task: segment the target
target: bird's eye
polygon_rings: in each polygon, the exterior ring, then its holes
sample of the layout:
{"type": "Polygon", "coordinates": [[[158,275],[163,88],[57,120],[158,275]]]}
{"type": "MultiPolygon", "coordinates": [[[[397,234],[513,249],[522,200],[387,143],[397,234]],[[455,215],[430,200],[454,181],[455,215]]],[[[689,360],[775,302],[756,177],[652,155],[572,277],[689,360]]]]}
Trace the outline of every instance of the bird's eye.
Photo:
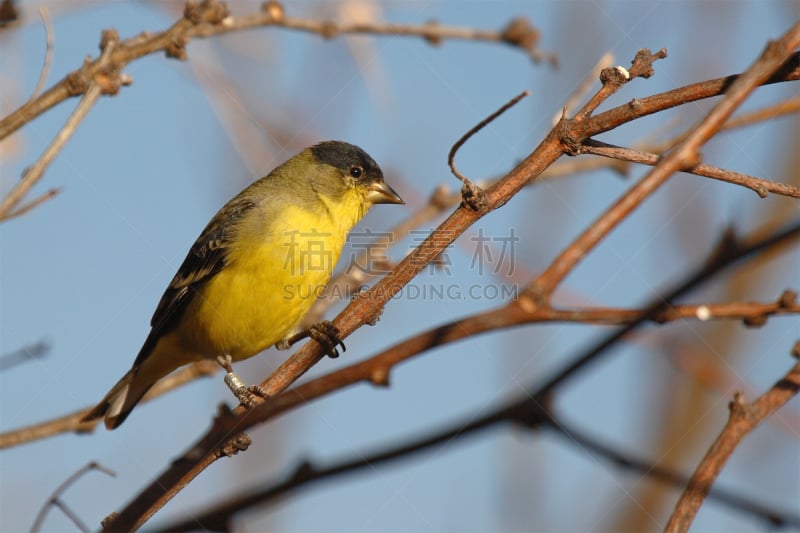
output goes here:
{"type": "Polygon", "coordinates": [[[350,175],[354,178],[359,178],[361,177],[363,173],[363,169],[359,166],[352,166],[349,171],[350,175]]]}

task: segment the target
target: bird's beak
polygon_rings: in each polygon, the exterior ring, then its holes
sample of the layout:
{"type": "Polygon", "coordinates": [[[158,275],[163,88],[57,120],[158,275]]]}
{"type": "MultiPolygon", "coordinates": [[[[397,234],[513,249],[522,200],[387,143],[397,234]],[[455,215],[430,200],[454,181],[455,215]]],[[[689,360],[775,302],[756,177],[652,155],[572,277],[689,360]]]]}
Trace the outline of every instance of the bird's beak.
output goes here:
{"type": "Polygon", "coordinates": [[[399,195],[387,184],[383,181],[374,181],[367,188],[368,191],[366,197],[367,201],[373,204],[403,204],[405,203],[399,195]]]}

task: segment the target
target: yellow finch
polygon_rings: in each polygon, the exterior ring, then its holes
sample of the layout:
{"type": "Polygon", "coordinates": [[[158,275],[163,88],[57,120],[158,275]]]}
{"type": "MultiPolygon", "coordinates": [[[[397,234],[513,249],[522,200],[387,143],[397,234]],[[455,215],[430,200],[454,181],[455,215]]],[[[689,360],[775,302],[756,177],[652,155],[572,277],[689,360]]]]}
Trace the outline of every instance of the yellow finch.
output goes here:
{"type": "Polygon", "coordinates": [[[225,381],[243,402],[250,390],[232,373],[230,362],[246,359],[273,345],[286,347],[308,335],[320,341],[330,355],[337,356],[338,332],[330,323],[322,323],[295,335],[297,326],[329,279],[350,230],[374,203],[404,203],[394,190],[384,182],[382,172],[374,160],[359,147],[339,141],[327,141],[305,149],[241,192],[224,206],[208,224],[194,244],[159,302],[151,321],[152,328],[132,367],[84,419],[88,421],[103,417],[108,430],[118,427],[146,392],[156,381],[185,364],[204,359],[216,360],[229,372],[225,381]]]}

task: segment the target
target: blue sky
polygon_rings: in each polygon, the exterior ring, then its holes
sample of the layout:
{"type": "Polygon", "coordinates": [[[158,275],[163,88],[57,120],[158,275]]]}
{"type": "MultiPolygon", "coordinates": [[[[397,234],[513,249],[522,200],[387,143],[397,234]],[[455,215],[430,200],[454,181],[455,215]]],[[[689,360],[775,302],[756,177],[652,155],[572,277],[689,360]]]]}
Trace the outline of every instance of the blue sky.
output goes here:
{"type": "MultiPolygon", "coordinates": [[[[135,81],[115,98],[102,98],[33,193],[59,186],[64,192],[29,215],[0,225],[0,354],[45,339],[52,347],[46,358],[0,373],[0,428],[5,431],[94,404],[129,367],[146,335],[153,308],[199,231],[228,198],[307,144],[332,137],[365,147],[409,205],[375,207],[359,227],[383,232],[421,205],[439,183],[458,188],[445,163],[450,146],[470,127],[522,89],[533,94],[468,142],[458,154],[458,168],[476,180],[497,176],[529,153],[549,129],[552,118],[601,55],[610,51],[626,67],[638,48],[667,48],[670,57],[655,64],[656,76],[627,85],[604,106],[743,70],[797,18],[797,3],[775,1],[628,2],[418,1],[377,2],[376,12],[386,21],[500,28],[515,16],[526,16],[542,33],[542,48],[559,53],[560,69],[534,64],[520,51],[498,44],[448,41],[434,48],[417,39],[386,37],[331,40],[273,28],[190,44],[188,63],[152,55],[125,68],[135,81]]],[[[611,528],[618,512],[637,501],[648,483],[548,434],[503,430],[440,447],[426,456],[311,488],[275,507],[242,517],[242,528],[303,531],[580,530],[611,528]]],[[[360,386],[343,391],[252,432],[254,445],[244,456],[215,464],[156,516],[154,524],[182,518],[257,482],[287,474],[302,457],[331,462],[478,414],[552,373],[603,332],[596,327],[547,325],[494,333],[438,349],[395,370],[390,390],[360,386]]],[[[654,329],[560,391],[556,406],[570,422],[638,457],[657,459],[660,418],[673,406],[695,415],[692,445],[672,466],[688,474],[724,422],[730,392],[699,391],[664,355],[670,339],[719,357],[755,394],[772,384],[792,363],[787,354],[797,335],[797,317],[771,319],[767,328],[746,331],[739,325],[677,324],[654,329]],[[702,412],[691,411],[692,401],[702,402],[702,412]],[[725,347],[719,335],[737,339],[725,347]]],[[[28,530],[39,507],[58,484],[91,459],[117,472],[114,479],[91,473],[64,496],[86,523],[93,524],[120,507],[203,431],[218,403],[232,401],[220,377],[194,383],[135,411],[120,430],[85,436],[67,435],[0,452],[0,530],[28,530]]],[[[745,233],[798,210],[796,201],[783,198],[758,199],[750,190],[679,174],[625,222],[567,278],[557,297],[578,304],[636,306],[705,258],[722,228],[730,224],[745,233]]],[[[644,173],[636,168],[626,180],[605,170],[537,185],[482,220],[448,252],[450,269],[416,278],[415,287],[446,286],[459,290],[526,282],[644,173]],[[514,280],[472,264],[476,234],[505,237],[513,228],[518,236],[514,280]]],[[[114,26],[122,37],[165,28],[180,14],[180,3],[84,2],[52,4],[55,52],[49,86],[96,52],[101,29],[114,26]]],[[[798,417],[796,399],[785,417],[749,436],[723,473],[720,484],[782,509],[800,512],[800,462],[794,441],[779,429],[798,417]]],[[[347,340],[348,353],[336,361],[324,360],[311,374],[318,375],[371,355],[417,331],[502,304],[492,296],[461,300],[407,294],[389,303],[377,327],[364,327],[347,340]]],[[[703,151],[708,163],[797,185],[797,160],[782,157],[796,150],[796,116],[719,136],[703,151]]],[[[23,27],[0,33],[0,114],[5,115],[27,98],[39,74],[45,39],[33,2],[26,2],[23,27]]],[[[0,144],[0,190],[6,192],[62,125],[76,101],[66,101],[0,144]]],[[[797,248],[754,267],[758,284],[715,283],[689,301],[772,300],[797,280],[797,248]]],[[[651,117],[606,134],[599,139],[626,145],[678,133],[698,120],[713,102],[696,102],[668,115],[651,117]]],[[[761,530],[764,524],[709,502],[698,517],[697,530],[761,530]]],[[[287,355],[270,350],[236,367],[247,382],[258,382],[287,355]]],[[[753,109],[796,94],[796,84],[760,89],[743,109],[753,109]]],[[[296,2],[286,5],[290,14],[312,16],[335,3],[296,2]]],[[[44,525],[49,532],[72,528],[55,510],[44,525]]],[[[670,509],[657,508],[647,528],[660,530],[670,509]]],[[[390,252],[396,260],[406,254],[413,242],[405,239],[390,252]]],[[[234,15],[258,9],[256,2],[233,3],[234,15]]]]}

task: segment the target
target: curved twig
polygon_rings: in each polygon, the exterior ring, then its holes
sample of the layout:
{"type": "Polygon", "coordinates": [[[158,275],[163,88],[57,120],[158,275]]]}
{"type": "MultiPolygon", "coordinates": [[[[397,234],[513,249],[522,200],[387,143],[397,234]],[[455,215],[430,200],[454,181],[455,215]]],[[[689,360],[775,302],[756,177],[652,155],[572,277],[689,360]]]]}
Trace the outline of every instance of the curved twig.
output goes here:
{"type": "Polygon", "coordinates": [[[480,198],[483,191],[457,169],[454,160],[456,153],[467,140],[521,100],[529,95],[530,91],[526,90],[513,98],[508,102],[474,126],[453,144],[448,154],[447,161],[452,173],[463,183],[464,187],[461,194],[466,202],[477,204],[471,206],[477,210],[482,209],[478,204],[485,203],[485,199],[481,203],[480,198]]]}

